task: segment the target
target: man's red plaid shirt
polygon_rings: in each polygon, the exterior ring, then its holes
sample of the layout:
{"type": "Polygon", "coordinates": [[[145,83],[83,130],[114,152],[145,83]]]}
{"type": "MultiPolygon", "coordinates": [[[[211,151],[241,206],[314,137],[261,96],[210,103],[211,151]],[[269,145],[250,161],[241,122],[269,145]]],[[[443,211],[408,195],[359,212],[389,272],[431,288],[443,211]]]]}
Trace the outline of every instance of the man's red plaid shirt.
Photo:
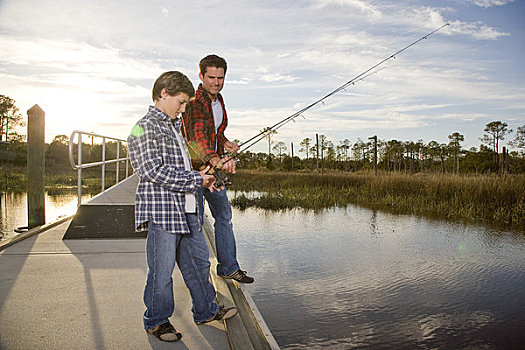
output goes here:
{"type": "Polygon", "coordinates": [[[228,124],[226,111],[224,102],[221,94],[216,95],[222,105],[223,115],[223,119],[216,133],[214,119],[211,104],[211,99],[200,83],[196,93],[196,97],[189,102],[183,115],[184,136],[186,137],[194,168],[197,169],[206,164],[214,156],[221,156],[224,152],[224,143],[229,140],[225,137],[224,132],[228,124]],[[217,149],[214,148],[217,144],[217,149]]]}

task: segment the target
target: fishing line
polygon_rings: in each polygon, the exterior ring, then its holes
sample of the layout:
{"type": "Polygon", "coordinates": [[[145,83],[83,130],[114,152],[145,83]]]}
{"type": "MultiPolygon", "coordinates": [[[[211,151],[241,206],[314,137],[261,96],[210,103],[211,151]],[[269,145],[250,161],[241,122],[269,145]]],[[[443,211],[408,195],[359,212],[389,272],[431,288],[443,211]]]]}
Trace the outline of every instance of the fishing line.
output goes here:
{"type": "MultiPolygon", "coordinates": [[[[250,145],[242,147],[245,149],[236,153],[240,153],[248,149],[266,137],[267,137],[268,131],[274,131],[285,125],[291,121],[294,122],[296,118],[301,117],[306,120],[306,118],[301,112],[301,114],[286,118],[286,120],[282,120],[279,124],[274,125],[273,129],[266,128],[262,130],[260,134],[255,136],[255,140],[251,139],[243,143],[239,146],[243,145],[250,141],[254,141],[250,145]]],[[[351,85],[354,85],[359,82],[374,74],[375,74],[387,67],[382,67],[377,70],[369,73],[362,77],[352,82],[351,85]]],[[[346,87],[338,91],[342,90],[346,91],[346,87]]],[[[324,106],[324,101],[320,101],[324,106]]]]}
{"type": "Polygon", "coordinates": [[[245,151],[266,137],[269,133],[275,131],[289,122],[294,120],[301,115],[304,119],[303,113],[320,103],[324,103],[323,101],[352,85],[355,85],[356,82],[362,81],[371,75],[376,73],[382,69],[375,71],[374,70],[388,61],[394,58],[401,53],[409,48],[426,39],[436,32],[449,25],[449,23],[447,23],[434,30],[422,37],[418,39],[382,60],[345,83],[321,98],[315,101],[303,108],[273,125],[264,129],[259,133],[247,140],[239,144],[240,149],[237,152],[237,154],[245,151]]]}

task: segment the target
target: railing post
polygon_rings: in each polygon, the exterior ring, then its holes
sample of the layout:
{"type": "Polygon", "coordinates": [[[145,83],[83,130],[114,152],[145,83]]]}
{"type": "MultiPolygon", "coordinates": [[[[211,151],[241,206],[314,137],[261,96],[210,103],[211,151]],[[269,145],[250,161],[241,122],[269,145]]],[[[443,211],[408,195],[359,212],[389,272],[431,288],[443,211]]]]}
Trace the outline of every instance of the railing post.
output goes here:
{"type": "Polygon", "coordinates": [[[27,144],[27,184],[28,194],[27,198],[28,218],[28,229],[45,224],[45,191],[44,187],[45,177],[45,155],[44,151],[45,139],[45,112],[37,105],[35,105],[27,111],[28,117],[27,144]]]}
{"type": "Polygon", "coordinates": [[[97,166],[102,166],[102,192],[105,192],[105,174],[106,164],[117,163],[116,184],[119,184],[120,170],[120,161],[126,161],[126,179],[129,174],[129,158],[126,151],[126,157],[121,160],[120,155],[120,145],[128,141],[115,138],[96,134],[92,132],[85,132],[76,130],[71,133],[69,144],[69,161],[72,168],[77,171],[78,179],[78,206],[80,206],[82,193],[81,184],[81,173],[82,169],[97,166]],[[82,164],[82,134],[94,137],[99,137],[103,139],[102,144],[102,160],[98,162],[94,162],[82,164]],[[117,155],[116,159],[106,160],[106,139],[117,140],[117,155]],[[74,135],[78,134],[78,160],[75,164],[74,153],[74,135]]]}
{"type": "Polygon", "coordinates": [[[125,157],[126,161],[125,161],[126,163],[126,179],[129,175],[129,155],[127,149],[126,151],[126,159],[125,157]]]}
{"type": "Polygon", "coordinates": [[[106,139],[104,136],[102,139],[102,163],[103,161],[102,168],[102,174],[101,179],[102,187],[101,192],[104,192],[105,190],[105,159],[106,143],[106,139]]]}
{"type": "Polygon", "coordinates": [[[119,181],[119,175],[120,159],[119,155],[120,145],[120,141],[117,141],[117,147],[116,156],[117,160],[116,165],[116,180],[115,184],[117,184],[119,181]]]}
{"type": "MultiPolygon", "coordinates": [[[[77,169],[77,188],[78,204],[78,208],[81,204],[82,188],[82,178],[81,176],[82,168],[77,169]]],[[[78,165],[81,166],[82,164],[82,135],[80,132],[78,135],[78,165]]]]}

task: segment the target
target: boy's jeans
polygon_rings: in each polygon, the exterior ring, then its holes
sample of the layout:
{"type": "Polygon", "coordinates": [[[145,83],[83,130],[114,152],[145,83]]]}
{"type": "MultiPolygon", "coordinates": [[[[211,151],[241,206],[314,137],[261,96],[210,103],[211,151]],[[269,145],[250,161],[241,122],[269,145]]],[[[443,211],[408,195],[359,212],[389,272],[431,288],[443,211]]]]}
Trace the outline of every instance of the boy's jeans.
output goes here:
{"type": "Polygon", "coordinates": [[[210,190],[200,188],[197,193],[197,200],[201,222],[203,222],[203,211],[204,213],[203,197],[205,197],[213,217],[215,221],[214,225],[216,250],[218,263],[217,268],[217,274],[220,276],[228,275],[240,269],[236,256],[236,244],[233,230],[232,219],[232,210],[227,195],[226,189],[209,191],[210,190]]]}
{"type": "Polygon", "coordinates": [[[176,261],[191,295],[193,303],[192,309],[194,321],[199,322],[210,319],[219,311],[219,307],[215,302],[216,295],[215,290],[209,279],[209,272],[210,266],[208,249],[197,214],[186,214],[186,219],[191,233],[182,235],[169,233],[153,222],[149,222],[146,246],[147,262],[148,267],[146,287],[144,293],[144,301],[146,308],[143,319],[145,329],[152,329],[159,325],[167,322],[174,310],[174,300],[172,274],[176,261]]]}

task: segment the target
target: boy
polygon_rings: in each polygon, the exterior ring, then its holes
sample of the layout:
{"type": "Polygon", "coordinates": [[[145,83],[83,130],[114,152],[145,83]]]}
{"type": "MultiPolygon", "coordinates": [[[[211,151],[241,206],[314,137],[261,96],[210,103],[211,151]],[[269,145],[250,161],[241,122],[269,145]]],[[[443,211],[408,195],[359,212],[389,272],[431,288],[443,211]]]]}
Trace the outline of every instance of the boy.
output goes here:
{"type": "Polygon", "coordinates": [[[132,166],[139,178],[139,182],[136,193],[135,212],[135,225],[137,231],[148,231],[146,249],[148,270],[144,296],[146,308],[143,318],[145,330],[163,341],[178,341],[182,336],[171,324],[168,319],[174,311],[172,273],[176,262],[180,269],[193,301],[192,309],[194,321],[198,324],[235,317],[237,311],[235,307],[219,307],[215,301],[216,292],[209,280],[209,253],[198,217],[195,194],[201,186],[213,191],[214,177],[206,174],[206,169],[199,172],[193,171],[185,142],[180,132],[181,121],[180,116],[194,93],[193,85],[187,77],[178,71],[165,72],[155,81],[152,93],[154,106],[150,106],[147,114],[137,122],[128,138],[128,144],[132,166]]]}

